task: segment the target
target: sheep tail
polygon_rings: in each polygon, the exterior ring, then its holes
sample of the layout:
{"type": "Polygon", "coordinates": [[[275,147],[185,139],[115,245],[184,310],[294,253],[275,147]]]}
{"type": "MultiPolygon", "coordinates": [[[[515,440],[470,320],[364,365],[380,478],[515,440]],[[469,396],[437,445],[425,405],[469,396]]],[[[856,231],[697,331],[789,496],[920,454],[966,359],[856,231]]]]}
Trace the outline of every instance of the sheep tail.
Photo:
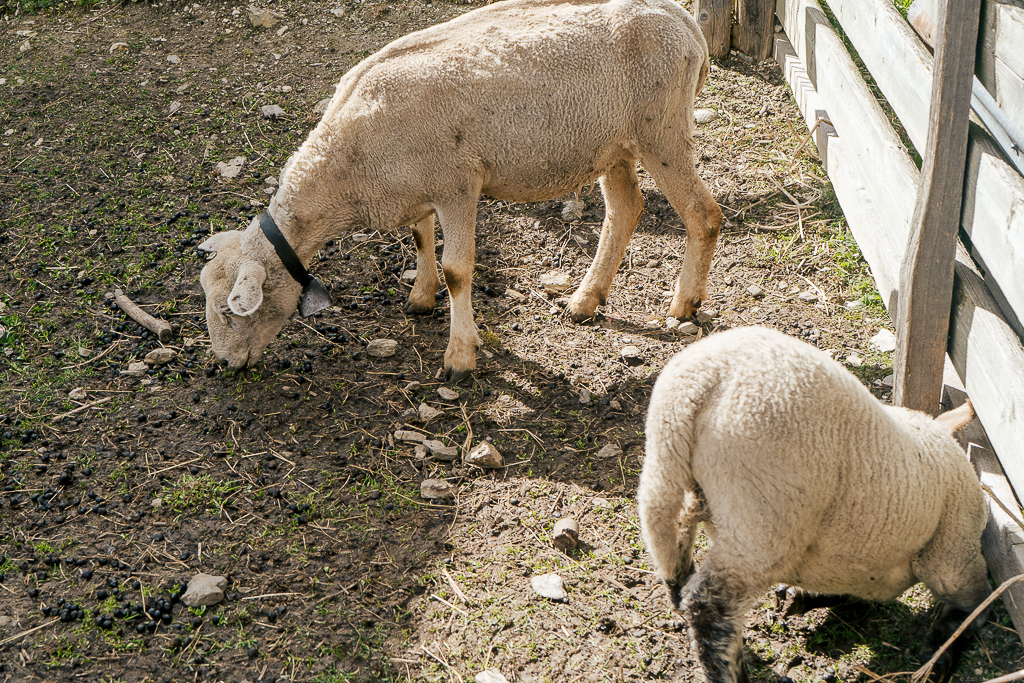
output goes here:
{"type": "Polygon", "coordinates": [[[691,471],[691,457],[697,406],[675,387],[667,367],[653,392],[646,425],[646,452],[638,490],[638,504],[642,535],[658,575],[666,584],[674,607],[680,608],[680,592],[693,571],[693,549],[698,523],[703,516],[703,497],[691,471]],[[680,525],[680,512],[687,512],[680,525]]]}

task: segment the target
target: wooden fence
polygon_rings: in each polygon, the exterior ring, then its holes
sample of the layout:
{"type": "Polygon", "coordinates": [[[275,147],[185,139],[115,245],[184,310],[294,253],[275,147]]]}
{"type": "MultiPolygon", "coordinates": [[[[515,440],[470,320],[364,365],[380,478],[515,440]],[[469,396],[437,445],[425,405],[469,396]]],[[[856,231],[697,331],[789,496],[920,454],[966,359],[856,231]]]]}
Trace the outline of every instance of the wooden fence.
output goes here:
{"type": "MultiPolygon", "coordinates": [[[[1024,495],[1024,274],[1024,114],[1024,0],[962,0],[943,7],[935,0],[932,17],[938,14],[936,55],[892,5],[891,0],[829,0],[828,8],[924,162],[920,170],[822,7],[814,0],[776,0],[776,13],[784,31],[775,35],[774,51],[800,107],[849,224],[892,316],[898,317],[901,341],[910,340],[897,364],[926,357],[928,339],[938,339],[939,367],[917,366],[918,375],[941,377],[945,362],[945,401],[956,403],[969,394],[983,427],[972,434],[971,456],[981,476],[1006,509],[995,503],[984,541],[986,558],[997,582],[1022,572],[1024,565],[1024,531],[1010,515],[1019,519],[1021,509],[1013,494],[1024,495]],[[922,307],[937,304],[942,315],[921,314],[922,307]],[[968,127],[967,101],[972,105],[968,127]],[[916,326],[919,337],[907,333],[916,326]]],[[[1018,631],[1024,636],[1024,588],[1019,585],[1005,599],[1018,631]]],[[[897,367],[897,381],[915,387],[913,373],[897,367]]]]}

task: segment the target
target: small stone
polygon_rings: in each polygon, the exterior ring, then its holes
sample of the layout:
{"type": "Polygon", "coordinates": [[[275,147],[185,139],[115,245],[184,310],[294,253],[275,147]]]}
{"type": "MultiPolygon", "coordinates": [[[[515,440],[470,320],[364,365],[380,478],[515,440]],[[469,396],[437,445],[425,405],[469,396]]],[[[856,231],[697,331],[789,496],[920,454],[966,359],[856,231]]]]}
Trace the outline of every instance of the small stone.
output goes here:
{"type": "Polygon", "coordinates": [[[411,285],[414,284],[418,273],[418,271],[414,269],[406,270],[402,273],[401,280],[403,283],[411,285]]]}
{"type": "Polygon", "coordinates": [[[504,466],[504,461],[503,457],[493,444],[487,441],[483,441],[466,456],[464,461],[468,464],[483,468],[496,469],[504,466]]]}
{"type": "Polygon", "coordinates": [[[504,294],[505,297],[516,301],[523,301],[526,299],[526,295],[516,290],[511,288],[507,288],[504,294]]]}
{"type": "Polygon", "coordinates": [[[540,276],[539,283],[545,292],[553,294],[560,294],[565,291],[570,287],[571,281],[569,274],[557,271],[550,271],[540,276]]]}
{"type": "Polygon", "coordinates": [[[609,500],[600,497],[596,497],[592,499],[592,504],[595,508],[602,509],[609,509],[613,507],[613,506],[609,500]]]}
{"type": "Polygon", "coordinates": [[[446,446],[443,442],[436,440],[425,440],[421,443],[435,459],[450,462],[457,458],[459,454],[459,448],[456,446],[446,446]]]}
{"type": "Polygon", "coordinates": [[[563,586],[563,580],[559,575],[552,573],[540,575],[531,577],[531,586],[536,593],[542,597],[557,601],[564,601],[567,596],[563,586]]]}
{"type": "Polygon", "coordinates": [[[428,454],[428,450],[426,448],[423,444],[417,444],[414,448],[414,452],[413,457],[418,460],[422,460],[426,458],[428,454]]]}
{"type": "Polygon", "coordinates": [[[248,8],[248,17],[253,26],[259,27],[270,28],[277,24],[278,21],[273,12],[268,9],[260,8],[251,4],[248,8]]]}
{"type": "Polygon", "coordinates": [[[216,167],[216,170],[222,178],[227,179],[235,178],[242,170],[246,162],[246,157],[239,156],[231,159],[227,162],[219,162],[216,167]]]}
{"type": "Polygon", "coordinates": [[[622,449],[615,444],[609,443],[600,449],[596,455],[599,458],[618,458],[622,453],[622,449]]]}
{"type": "Polygon", "coordinates": [[[314,109],[314,113],[321,114],[325,113],[330,103],[333,98],[329,97],[321,100],[315,105],[314,109]]]}
{"type": "Polygon", "coordinates": [[[676,328],[680,325],[680,321],[676,318],[672,317],[667,317],[665,321],[665,325],[666,329],[671,330],[676,328]]]}
{"type": "Polygon", "coordinates": [[[425,479],[421,484],[420,493],[423,498],[431,500],[446,500],[454,498],[456,491],[455,487],[443,480],[435,479],[425,479]]]}
{"type": "Polygon", "coordinates": [[[458,392],[453,390],[446,387],[441,387],[436,390],[438,394],[442,399],[451,401],[458,400],[460,396],[458,392]]]}
{"type": "Polygon", "coordinates": [[[711,308],[703,309],[698,312],[695,317],[697,324],[708,324],[714,319],[718,317],[718,310],[711,308]]]}
{"type": "Polygon", "coordinates": [[[845,303],[845,307],[848,309],[856,309],[861,307],[865,304],[861,298],[856,300],[852,300],[845,303]]]}
{"type": "Polygon", "coordinates": [[[145,356],[144,361],[147,365],[154,366],[162,366],[172,362],[177,358],[177,351],[167,348],[158,348],[150,352],[145,356]]]}
{"type": "Polygon", "coordinates": [[[799,292],[798,299],[805,302],[810,303],[816,302],[818,299],[818,295],[810,290],[799,292]]]}
{"type": "Polygon", "coordinates": [[[150,368],[145,362],[139,361],[129,363],[127,370],[122,373],[133,376],[141,376],[150,368]]]}
{"type": "Polygon", "coordinates": [[[893,387],[894,385],[894,375],[890,374],[882,379],[881,382],[884,386],[893,387]]]}
{"type": "Polygon", "coordinates": [[[187,589],[181,599],[188,607],[210,606],[218,604],[224,600],[224,589],[228,582],[225,577],[209,575],[201,572],[195,576],[189,581],[187,589]]]}
{"type": "Polygon", "coordinates": [[[609,403],[609,407],[614,410],[621,411],[622,407],[621,403],[616,399],[612,399],[609,403]]]}
{"type": "Polygon", "coordinates": [[[279,179],[273,176],[270,176],[264,179],[264,184],[273,187],[277,187],[279,184],[279,179]]]}
{"type": "Polygon", "coordinates": [[[370,239],[371,235],[363,233],[356,233],[351,236],[351,238],[354,242],[361,243],[368,241],[370,239]]]}
{"type": "Polygon", "coordinates": [[[696,334],[700,329],[698,325],[692,322],[686,322],[679,325],[678,330],[679,333],[685,335],[692,335],[696,334]]]}
{"type": "Polygon", "coordinates": [[[118,51],[127,50],[129,46],[128,47],[128,43],[118,42],[112,44],[109,49],[109,53],[113,54],[114,52],[118,51]]]}
{"type": "Polygon", "coordinates": [[[882,328],[875,336],[871,338],[870,343],[877,351],[885,353],[894,351],[896,347],[896,337],[894,333],[887,329],[882,328]]]}
{"type": "Polygon", "coordinates": [[[394,434],[395,441],[408,441],[422,443],[425,441],[426,437],[421,433],[409,430],[397,430],[394,434]]]}
{"type": "Polygon", "coordinates": [[[182,105],[180,101],[172,101],[168,108],[168,115],[172,115],[181,109],[182,105]]]}
{"type": "Polygon", "coordinates": [[[627,364],[632,366],[641,364],[643,362],[640,349],[634,345],[629,345],[622,348],[620,352],[620,355],[627,364]]]}
{"type": "Polygon", "coordinates": [[[474,683],[509,683],[508,679],[496,669],[486,669],[476,674],[474,678],[474,683]]]}
{"type": "Polygon", "coordinates": [[[366,353],[372,357],[385,358],[395,355],[398,344],[397,341],[388,339],[376,339],[369,342],[366,348],[366,353]]]}
{"type": "Polygon", "coordinates": [[[846,363],[853,367],[862,367],[863,360],[859,356],[855,354],[850,354],[846,359],[846,363]]]}
{"type": "Polygon", "coordinates": [[[715,120],[718,118],[718,114],[714,109],[698,109],[694,110],[695,123],[699,124],[705,124],[715,120]]]}
{"type": "Polygon", "coordinates": [[[421,383],[417,381],[411,381],[404,386],[404,391],[409,392],[414,392],[418,391],[421,387],[421,383]]]}
{"type": "Polygon", "coordinates": [[[579,532],[579,524],[575,519],[569,518],[563,518],[556,523],[552,534],[552,538],[554,547],[564,552],[574,549],[578,546],[579,532]]]}
{"type": "Polygon", "coordinates": [[[764,292],[763,292],[762,288],[757,285],[751,285],[746,290],[748,294],[756,298],[763,296],[764,292]]]}
{"type": "Polygon", "coordinates": [[[423,403],[419,405],[418,413],[419,418],[424,424],[434,419],[443,415],[443,411],[434,408],[426,403],[423,403]]]}
{"type": "Polygon", "coordinates": [[[264,118],[271,119],[276,119],[285,115],[285,111],[277,105],[265,105],[261,107],[261,112],[264,118]]]}
{"type": "Polygon", "coordinates": [[[152,499],[150,504],[153,510],[160,510],[163,506],[164,501],[161,497],[152,499]]]}
{"type": "Polygon", "coordinates": [[[30,41],[26,40],[19,46],[19,53],[23,53],[27,52],[32,49],[30,41]]]}
{"type": "Polygon", "coordinates": [[[563,220],[580,220],[582,217],[582,213],[585,208],[585,203],[577,199],[570,199],[564,203],[561,214],[563,220]]]}
{"type": "Polygon", "coordinates": [[[78,351],[78,355],[83,358],[89,358],[93,355],[90,349],[83,347],[79,347],[78,351]]]}
{"type": "Polygon", "coordinates": [[[167,55],[166,61],[171,64],[178,64],[181,62],[180,58],[176,55],[167,55]]]}
{"type": "Polygon", "coordinates": [[[84,400],[87,396],[87,391],[83,388],[79,387],[73,389],[69,392],[68,396],[71,400],[80,401],[84,400]]]}

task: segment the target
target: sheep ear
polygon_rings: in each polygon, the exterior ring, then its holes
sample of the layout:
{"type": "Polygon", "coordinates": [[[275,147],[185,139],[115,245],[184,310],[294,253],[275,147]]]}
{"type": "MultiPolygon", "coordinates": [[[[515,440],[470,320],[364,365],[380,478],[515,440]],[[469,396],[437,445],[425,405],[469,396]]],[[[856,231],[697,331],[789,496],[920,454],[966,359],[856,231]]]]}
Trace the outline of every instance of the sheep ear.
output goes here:
{"type": "Polygon", "coordinates": [[[240,316],[248,316],[253,314],[262,303],[263,299],[262,285],[266,278],[266,269],[260,264],[253,261],[244,261],[240,267],[237,278],[228,298],[228,306],[233,313],[240,316]]]}
{"type": "Polygon", "coordinates": [[[935,418],[937,422],[952,434],[955,434],[970,423],[974,419],[975,415],[971,402],[968,400],[961,406],[953,410],[945,412],[935,418]]]}
{"type": "Polygon", "coordinates": [[[213,235],[197,247],[199,251],[209,254],[215,254],[233,241],[237,242],[243,232],[236,230],[231,231],[226,231],[213,235]]]}

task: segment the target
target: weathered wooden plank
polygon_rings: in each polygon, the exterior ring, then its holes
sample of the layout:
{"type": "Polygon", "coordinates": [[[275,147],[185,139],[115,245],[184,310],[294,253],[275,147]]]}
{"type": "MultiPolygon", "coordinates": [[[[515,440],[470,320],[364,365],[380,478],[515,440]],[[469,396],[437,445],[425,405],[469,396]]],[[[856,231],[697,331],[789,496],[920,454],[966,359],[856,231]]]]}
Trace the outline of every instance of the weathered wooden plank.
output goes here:
{"type": "Polygon", "coordinates": [[[969,150],[962,224],[963,229],[970,237],[972,255],[979,259],[986,272],[999,283],[1000,292],[1018,321],[1024,320],[1024,179],[1003,160],[996,146],[982,130],[973,127],[969,150]]]}
{"type": "Polygon", "coordinates": [[[861,179],[873,197],[879,214],[884,220],[883,227],[891,233],[894,244],[905,245],[909,237],[909,221],[914,209],[919,173],[875,98],[865,84],[852,60],[815,0],[778,0],[776,10],[797,53],[804,63],[809,78],[829,112],[830,119],[847,149],[861,179]]]}
{"type": "Polygon", "coordinates": [[[913,30],[894,7],[891,0],[830,0],[828,4],[900,121],[917,150],[923,157],[926,151],[932,79],[932,56],[913,30]]]}
{"type": "Polygon", "coordinates": [[[818,120],[829,116],[806,72],[803,64],[786,35],[776,34],[775,58],[779,62],[809,129],[815,128],[815,143],[850,228],[865,258],[869,264],[879,292],[888,307],[894,296],[904,245],[895,243],[890,232],[884,228],[885,222],[858,174],[850,153],[831,125],[818,120]]]}
{"type": "Polygon", "coordinates": [[[765,60],[771,53],[774,29],[775,0],[736,0],[736,22],[732,28],[731,40],[733,48],[748,55],[758,62],[765,60]]]}
{"type": "Polygon", "coordinates": [[[707,42],[709,53],[712,58],[720,59],[728,55],[731,43],[732,19],[732,0],[695,0],[694,16],[707,42]]]}
{"type": "Polygon", "coordinates": [[[979,78],[1007,114],[1016,124],[1018,129],[1024,130],[1024,46],[1024,2],[1008,0],[986,0],[982,23],[982,45],[979,51],[976,72],[979,78]]]}
{"type": "MultiPolygon", "coordinates": [[[[1024,573],[1024,532],[1016,521],[1008,515],[1000,505],[986,495],[989,511],[989,520],[982,537],[982,551],[991,574],[997,585],[1014,576],[1024,573]]],[[[1020,519],[1020,506],[992,448],[981,422],[976,419],[958,435],[958,440],[965,449],[982,483],[988,487],[1003,506],[1012,512],[1020,519]]],[[[1024,636],[1024,586],[1016,584],[1003,597],[1003,601],[1018,632],[1024,636]]],[[[959,407],[967,397],[963,391],[946,385],[943,405],[948,408],[959,407]]]]}
{"type": "Polygon", "coordinates": [[[958,245],[953,300],[954,306],[948,341],[949,356],[969,395],[1009,481],[1015,490],[1024,492],[1024,379],[1024,350],[1018,337],[1001,317],[999,309],[963,246],[958,245]]]}
{"type": "Polygon", "coordinates": [[[978,34],[981,0],[940,4],[938,21],[939,39],[934,59],[927,148],[922,171],[922,179],[911,227],[911,236],[900,272],[893,400],[895,404],[935,415],[939,412],[942,389],[942,369],[945,357],[953,279],[953,264],[960,218],[967,154],[969,112],[978,34]]]}

